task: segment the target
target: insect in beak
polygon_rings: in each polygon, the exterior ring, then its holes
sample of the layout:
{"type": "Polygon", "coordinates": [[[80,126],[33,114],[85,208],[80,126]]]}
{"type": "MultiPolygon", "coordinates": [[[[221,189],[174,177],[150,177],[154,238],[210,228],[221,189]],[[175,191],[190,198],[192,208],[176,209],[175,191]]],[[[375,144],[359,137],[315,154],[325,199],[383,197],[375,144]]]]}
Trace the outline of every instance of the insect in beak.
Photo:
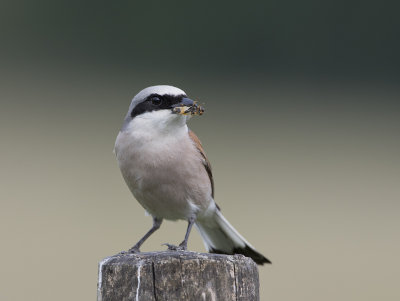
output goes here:
{"type": "Polygon", "coordinates": [[[204,108],[201,106],[197,104],[197,102],[187,98],[183,98],[181,102],[172,108],[172,111],[177,114],[184,115],[202,115],[204,112],[204,108]]]}

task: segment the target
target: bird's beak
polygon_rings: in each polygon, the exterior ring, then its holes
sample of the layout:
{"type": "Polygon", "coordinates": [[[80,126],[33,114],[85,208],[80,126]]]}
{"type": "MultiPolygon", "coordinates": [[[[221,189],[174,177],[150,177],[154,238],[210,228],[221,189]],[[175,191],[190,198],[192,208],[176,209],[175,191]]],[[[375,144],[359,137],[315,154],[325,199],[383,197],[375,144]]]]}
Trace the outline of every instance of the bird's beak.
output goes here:
{"type": "Polygon", "coordinates": [[[182,98],[181,102],[172,106],[172,112],[177,114],[184,115],[202,115],[204,112],[204,108],[201,106],[197,105],[197,102],[192,100],[188,98],[182,98]]]}

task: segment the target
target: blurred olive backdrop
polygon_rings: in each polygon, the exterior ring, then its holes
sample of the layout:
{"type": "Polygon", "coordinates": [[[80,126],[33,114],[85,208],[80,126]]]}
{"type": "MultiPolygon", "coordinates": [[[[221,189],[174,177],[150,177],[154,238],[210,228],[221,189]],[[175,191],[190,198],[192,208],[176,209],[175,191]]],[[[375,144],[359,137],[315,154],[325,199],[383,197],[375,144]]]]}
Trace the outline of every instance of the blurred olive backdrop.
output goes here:
{"type": "MultiPolygon", "coordinates": [[[[128,248],[151,226],[151,220],[130,194],[121,176],[112,152],[115,139],[131,99],[141,89],[152,84],[170,84],[178,86],[205,105],[206,115],[190,120],[190,126],[202,140],[213,167],[217,200],[227,218],[254,245],[272,261],[273,265],[260,268],[261,300],[399,300],[400,260],[400,70],[400,31],[397,8],[385,1],[232,1],[228,2],[198,1],[97,2],[79,1],[4,1],[0,1],[0,231],[1,245],[0,300],[96,300],[97,262],[107,256],[128,248]]],[[[167,222],[144,246],[143,250],[162,250],[164,242],[179,243],[187,227],[184,222],[167,222]]],[[[189,245],[192,250],[203,251],[204,247],[197,232],[193,232],[189,245]]]]}

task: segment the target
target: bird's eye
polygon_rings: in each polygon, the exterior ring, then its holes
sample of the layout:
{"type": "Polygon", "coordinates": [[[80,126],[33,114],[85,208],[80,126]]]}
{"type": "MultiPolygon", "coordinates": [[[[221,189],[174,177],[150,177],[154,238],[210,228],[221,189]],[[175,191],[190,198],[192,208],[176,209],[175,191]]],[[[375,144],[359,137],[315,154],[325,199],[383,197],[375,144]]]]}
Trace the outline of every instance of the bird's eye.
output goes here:
{"type": "Polygon", "coordinates": [[[158,106],[162,103],[162,99],[158,96],[153,96],[151,99],[152,104],[158,106]]]}

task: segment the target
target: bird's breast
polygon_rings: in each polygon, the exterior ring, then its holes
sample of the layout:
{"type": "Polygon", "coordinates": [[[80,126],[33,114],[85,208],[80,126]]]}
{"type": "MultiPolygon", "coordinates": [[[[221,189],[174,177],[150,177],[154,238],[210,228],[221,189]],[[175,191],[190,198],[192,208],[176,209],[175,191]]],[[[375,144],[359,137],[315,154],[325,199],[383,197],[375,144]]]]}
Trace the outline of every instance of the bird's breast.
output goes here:
{"type": "Polygon", "coordinates": [[[163,218],[172,219],[186,218],[191,215],[193,211],[208,207],[211,197],[211,185],[204,167],[201,162],[202,158],[194,146],[187,133],[172,135],[159,136],[152,139],[138,139],[133,135],[121,132],[117,138],[115,150],[121,172],[128,186],[136,198],[149,213],[163,218]]]}

